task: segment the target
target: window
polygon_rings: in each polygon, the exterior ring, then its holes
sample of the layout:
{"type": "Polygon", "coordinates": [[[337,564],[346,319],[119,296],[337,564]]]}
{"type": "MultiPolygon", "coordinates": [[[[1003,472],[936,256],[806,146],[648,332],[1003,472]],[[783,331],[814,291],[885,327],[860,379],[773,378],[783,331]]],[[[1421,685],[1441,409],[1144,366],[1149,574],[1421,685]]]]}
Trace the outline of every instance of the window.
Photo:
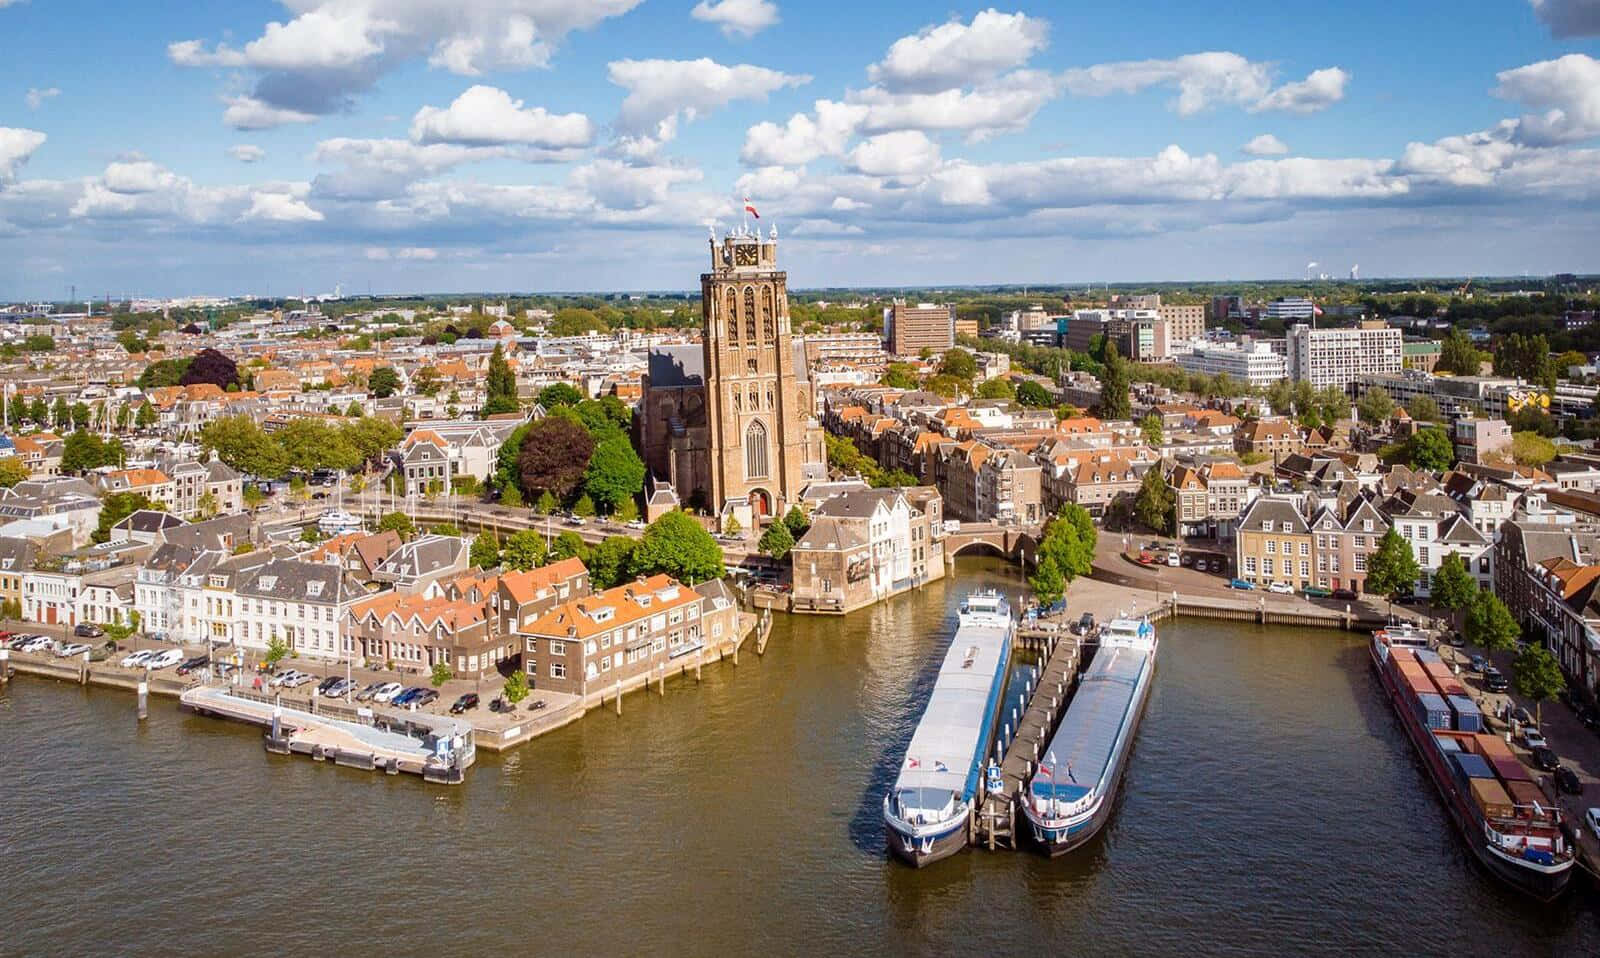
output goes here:
{"type": "Polygon", "coordinates": [[[744,292],[745,339],[753,346],[756,341],[756,311],[753,287],[746,286],[744,292]]]}
{"type": "Polygon", "coordinates": [[[1264,520],[1262,523],[1262,532],[1270,532],[1274,531],[1274,524],[1273,520],[1264,520]]]}
{"type": "Polygon", "coordinates": [[[600,667],[602,672],[609,672],[612,666],[610,656],[600,659],[600,667]]]}
{"type": "Polygon", "coordinates": [[[1269,576],[1274,575],[1275,563],[1274,559],[1265,557],[1262,561],[1262,570],[1264,575],[1269,576]]]}
{"type": "MultiPolygon", "coordinates": [[[[566,654],[565,649],[566,642],[559,640],[550,640],[549,645],[549,653],[554,656],[563,656],[566,654]]],[[[530,651],[532,651],[532,642],[530,639],[530,651]]]]}
{"type": "Polygon", "coordinates": [[[764,478],[768,476],[768,456],[767,429],[759,419],[751,422],[746,431],[745,440],[746,479],[764,478]]]}
{"type": "Polygon", "coordinates": [[[1277,540],[1270,540],[1266,540],[1266,552],[1269,554],[1276,554],[1277,540]]]}

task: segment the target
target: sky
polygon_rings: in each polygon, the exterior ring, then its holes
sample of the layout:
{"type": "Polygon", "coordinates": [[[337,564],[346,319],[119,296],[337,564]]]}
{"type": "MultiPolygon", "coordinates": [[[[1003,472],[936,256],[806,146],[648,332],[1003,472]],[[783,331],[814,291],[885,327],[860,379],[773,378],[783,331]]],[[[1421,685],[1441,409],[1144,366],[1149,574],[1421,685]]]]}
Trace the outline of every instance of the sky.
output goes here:
{"type": "Polygon", "coordinates": [[[1359,270],[1362,277],[1600,272],[1600,0],[1345,0],[1340,4],[1119,2],[943,7],[899,0],[264,0],[0,1],[0,300],[94,297],[351,293],[696,289],[710,231],[740,226],[747,197],[796,287],[1270,279],[1359,270]]]}

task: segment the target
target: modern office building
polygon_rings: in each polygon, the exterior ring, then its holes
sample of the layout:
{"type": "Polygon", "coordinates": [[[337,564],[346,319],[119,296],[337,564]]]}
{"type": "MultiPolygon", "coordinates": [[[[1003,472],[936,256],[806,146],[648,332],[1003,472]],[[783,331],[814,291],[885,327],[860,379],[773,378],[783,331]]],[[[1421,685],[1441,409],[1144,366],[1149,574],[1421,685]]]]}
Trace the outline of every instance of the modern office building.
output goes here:
{"type": "Polygon", "coordinates": [[[1284,297],[1267,303],[1266,318],[1288,322],[1311,321],[1316,314],[1316,307],[1310,299],[1299,297],[1284,297]]]}
{"type": "Polygon", "coordinates": [[[1167,323],[1167,334],[1169,343],[1183,343],[1202,338],[1205,332],[1205,322],[1206,306],[1197,304],[1195,305],[1159,305],[1156,310],[1167,323]]]}
{"type": "Polygon", "coordinates": [[[1336,386],[1342,389],[1360,377],[1374,374],[1397,373],[1403,368],[1402,333],[1379,321],[1364,321],[1354,328],[1314,329],[1304,324],[1297,324],[1288,331],[1287,342],[1288,374],[1295,381],[1307,381],[1314,387],[1336,386]]]}
{"type": "Polygon", "coordinates": [[[885,339],[890,353],[897,356],[917,356],[925,349],[940,353],[954,347],[955,327],[955,306],[924,304],[910,306],[897,299],[894,304],[884,309],[885,339]]]}
{"type": "Polygon", "coordinates": [[[1284,356],[1274,351],[1269,343],[1260,341],[1248,341],[1238,344],[1197,343],[1190,351],[1176,355],[1177,365],[1184,370],[1209,376],[1225,374],[1237,382],[1255,388],[1264,388],[1287,377],[1287,364],[1284,356]]]}

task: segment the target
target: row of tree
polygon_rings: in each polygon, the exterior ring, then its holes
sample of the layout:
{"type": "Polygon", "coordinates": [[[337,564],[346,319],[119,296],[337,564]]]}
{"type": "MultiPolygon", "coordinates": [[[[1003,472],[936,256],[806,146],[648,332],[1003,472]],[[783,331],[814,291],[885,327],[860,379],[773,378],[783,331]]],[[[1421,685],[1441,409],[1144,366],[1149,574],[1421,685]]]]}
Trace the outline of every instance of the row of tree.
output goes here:
{"type": "Polygon", "coordinates": [[[478,535],[471,548],[470,561],[475,567],[526,570],[571,557],[584,561],[595,589],[608,589],[641,576],[667,574],[690,585],[722,577],[726,572],[721,548],[700,523],[686,513],[674,509],[648,526],[640,537],[610,536],[591,547],[570,529],[549,541],[536,530],[521,530],[501,541],[492,531],[478,535]]]}
{"type": "Polygon", "coordinates": [[[386,451],[396,446],[402,438],[401,429],[385,420],[369,417],[354,418],[338,423],[318,418],[302,417],[290,420],[274,432],[268,433],[251,417],[240,415],[220,418],[204,426],[200,433],[201,444],[221,461],[240,472],[262,479],[279,479],[293,470],[330,469],[353,472],[379,462],[386,451]]]}
{"type": "Polygon", "coordinates": [[[1037,550],[1037,562],[1029,583],[1040,606],[1049,606],[1061,600],[1069,583],[1077,576],[1090,574],[1097,542],[1097,531],[1092,518],[1084,508],[1070,503],[1047,523],[1037,550]]]}

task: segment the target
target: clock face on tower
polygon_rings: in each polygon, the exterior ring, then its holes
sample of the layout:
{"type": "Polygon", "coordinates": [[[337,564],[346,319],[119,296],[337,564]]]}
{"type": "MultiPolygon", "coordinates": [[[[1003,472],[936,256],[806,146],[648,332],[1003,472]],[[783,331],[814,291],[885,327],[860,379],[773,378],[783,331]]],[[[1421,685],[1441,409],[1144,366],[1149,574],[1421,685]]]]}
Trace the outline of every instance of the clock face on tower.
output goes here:
{"type": "Polygon", "coordinates": [[[736,266],[756,266],[758,261],[758,248],[756,244],[739,244],[734,247],[734,262],[736,266]]]}

